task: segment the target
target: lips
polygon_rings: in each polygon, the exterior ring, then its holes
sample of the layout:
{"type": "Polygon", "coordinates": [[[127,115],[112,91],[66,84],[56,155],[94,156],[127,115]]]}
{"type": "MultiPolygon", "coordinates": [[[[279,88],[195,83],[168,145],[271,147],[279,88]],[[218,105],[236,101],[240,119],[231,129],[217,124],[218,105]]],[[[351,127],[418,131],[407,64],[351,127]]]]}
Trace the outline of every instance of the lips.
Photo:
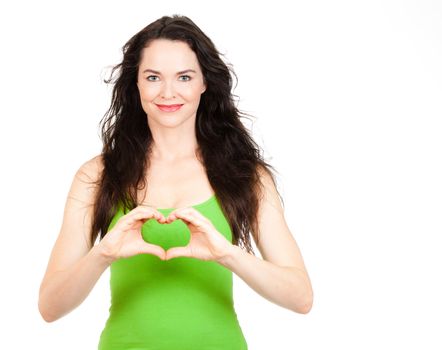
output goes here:
{"type": "Polygon", "coordinates": [[[178,104],[164,105],[156,104],[157,107],[161,110],[167,112],[173,112],[179,110],[183,104],[178,104]]]}

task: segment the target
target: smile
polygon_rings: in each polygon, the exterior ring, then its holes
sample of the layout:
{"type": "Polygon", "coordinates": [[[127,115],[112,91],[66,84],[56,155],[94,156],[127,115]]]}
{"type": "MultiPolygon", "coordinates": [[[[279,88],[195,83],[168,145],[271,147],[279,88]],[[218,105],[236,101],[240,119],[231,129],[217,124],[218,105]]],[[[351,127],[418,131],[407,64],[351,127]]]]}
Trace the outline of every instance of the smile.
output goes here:
{"type": "Polygon", "coordinates": [[[161,111],[168,112],[174,112],[178,110],[182,107],[183,104],[164,105],[162,105],[156,104],[156,105],[161,111]]]}

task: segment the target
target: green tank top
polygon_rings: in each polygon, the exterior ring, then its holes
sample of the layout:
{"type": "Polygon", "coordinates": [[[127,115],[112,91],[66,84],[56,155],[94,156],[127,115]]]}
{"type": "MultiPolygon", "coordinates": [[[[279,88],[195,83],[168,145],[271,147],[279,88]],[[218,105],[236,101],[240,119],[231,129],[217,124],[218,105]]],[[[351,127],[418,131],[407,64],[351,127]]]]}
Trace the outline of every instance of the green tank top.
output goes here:
{"type": "MultiPolygon", "coordinates": [[[[100,336],[98,350],[216,350],[224,349],[235,350],[247,350],[247,345],[234,308],[231,271],[217,262],[185,257],[179,257],[164,261],[152,254],[140,254],[135,256],[116,260],[110,266],[111,305],[108,318],[100,336]]],[[[143,238],[148,242],[162,246],[166,250],[175,246],[186,246],[190,238],[190,232],[183,220],[176,220],[169,224],[160,224],[153,218],[144,223],[141,230],[143,238]]],[[[232,231],[215,194],[207,200],[192,207],[209,219],[217,230],[232,243],[232,231]]],[[[128,212],[119,207],[109,226],[108,231],[114,226],[119,218],[128,212]]],[[[166,217],[174,208],[157,209],[166,217]]]]}

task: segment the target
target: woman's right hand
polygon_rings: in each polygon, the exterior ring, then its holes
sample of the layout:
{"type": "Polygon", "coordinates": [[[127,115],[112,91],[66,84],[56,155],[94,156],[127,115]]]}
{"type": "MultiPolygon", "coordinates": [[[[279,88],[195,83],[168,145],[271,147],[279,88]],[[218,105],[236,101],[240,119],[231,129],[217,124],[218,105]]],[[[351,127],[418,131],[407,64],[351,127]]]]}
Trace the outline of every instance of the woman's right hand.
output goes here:
{"type": "Polygon", "coordinates": [[[166,220],[162,213],[150,206],[140,205],[133,209],[125,215],[121,216],[111,230],[107,232],[99,244],[103,255],[112,262],[120,258],[126,258],[140,254],[153,254],[164,260],[166,256],[165,250],[160,246],[149,243],[144,240],[141,233],[141,227],[146,221],[153,218],[159,222],[165,224],[166,220]]]}

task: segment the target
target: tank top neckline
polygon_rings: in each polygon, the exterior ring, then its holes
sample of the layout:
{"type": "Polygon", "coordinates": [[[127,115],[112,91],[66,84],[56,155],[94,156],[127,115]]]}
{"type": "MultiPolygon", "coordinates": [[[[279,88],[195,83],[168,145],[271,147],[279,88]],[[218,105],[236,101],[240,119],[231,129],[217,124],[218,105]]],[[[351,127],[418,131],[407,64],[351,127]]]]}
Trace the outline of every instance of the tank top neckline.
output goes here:
{"type": "MultiPolygon", "coordinates": [[[[192,205],[191,205],[187,207],[199,208],[203,207],[209,204],[216,198],[216,194],[214,193],[207,199],[202,202],[192,205]]],[[[156,208],[157,210],[162,211],[172,211],[178,208],[156,208]]]]}

